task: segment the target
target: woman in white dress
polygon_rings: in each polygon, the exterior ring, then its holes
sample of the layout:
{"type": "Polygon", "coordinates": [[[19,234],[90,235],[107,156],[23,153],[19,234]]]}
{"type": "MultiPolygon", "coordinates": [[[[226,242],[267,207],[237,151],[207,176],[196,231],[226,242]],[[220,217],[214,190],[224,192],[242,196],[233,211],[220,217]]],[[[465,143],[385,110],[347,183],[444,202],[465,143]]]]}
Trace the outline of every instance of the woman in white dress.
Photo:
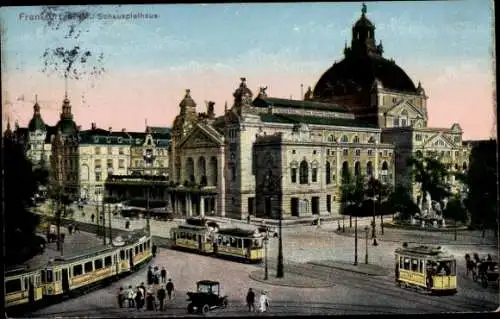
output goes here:
{"type": "Polygon", "coordinates": [[[268,310],[269,304],[269,300],[267,295],[267,291],[262,291],[259,302],[260,304],[260,311],[263,312],[267,312],[268,310]]]}

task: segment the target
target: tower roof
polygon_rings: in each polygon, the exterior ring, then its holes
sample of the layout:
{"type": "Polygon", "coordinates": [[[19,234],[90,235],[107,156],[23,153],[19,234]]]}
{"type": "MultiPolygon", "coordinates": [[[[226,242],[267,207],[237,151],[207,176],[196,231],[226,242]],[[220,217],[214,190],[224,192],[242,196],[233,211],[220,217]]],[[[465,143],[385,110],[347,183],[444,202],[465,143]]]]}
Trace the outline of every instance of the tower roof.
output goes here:
{"type": "Polygon", "coordinates": [[[186,89],[186,93],[183,99],[180,103],[179,106],[182,107],[196,107],[196,103],[195,102],[192,98],[190,94],[190,89],[186,89]]]}
{"type": "Polygon", "coordinates": [[[33,107],[34,108],[34,112],[33,116],[28,125],[28,128],[31,132],[39,130],[44,131],[46,130],[46,125],[41,117],[40,106],[36,101],[33,107]]]}

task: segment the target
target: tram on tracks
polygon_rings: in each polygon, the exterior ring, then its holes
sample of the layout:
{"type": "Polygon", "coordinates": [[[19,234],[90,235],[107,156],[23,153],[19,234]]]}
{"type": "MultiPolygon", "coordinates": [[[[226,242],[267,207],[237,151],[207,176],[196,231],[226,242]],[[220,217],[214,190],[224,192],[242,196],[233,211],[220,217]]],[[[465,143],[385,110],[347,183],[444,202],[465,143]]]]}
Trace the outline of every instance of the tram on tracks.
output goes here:
{"type": "Polygon", "coordinates": [[[448,254],[439,246],[410,245],[404,242],[403,247],[395,249],[395,279],[397,284],[402,287],[415,289],[432,294],[455,294],[457,290],[456,261],[453,255],[448,254]]]}
{"type": "Polygon", "coordinates": [[[217,227],[209,227],[205,222],[200,219],[191,218],[186,220],[186,223],[171,229],[170,233],[170,237],[172,241],[172,248],[186,250],[203,254],[207,254],[219,257],[227,258],[245,262],[261,262],[264,257],[263,243],[264,235],[256,231],[249,230],[238,228],[220,229],[217,227]]]}
{"type": "Polygon", "coordinates": [[[90,289],[94,286],[111,281],[134,271],[152,259],[152,237],[143,230],[132,232],[125,238],[118,237],[111,243],[105,246],[91,249],[77,254],[58,257],[51,260],[46,264],[35,269],[31,269],[27,266],[20,266],[5,272],[5,285],[6,289],[5,300],[5,308],[16,312],[33,308],[57,301],[66,296],[73,296],[90,289]]]}

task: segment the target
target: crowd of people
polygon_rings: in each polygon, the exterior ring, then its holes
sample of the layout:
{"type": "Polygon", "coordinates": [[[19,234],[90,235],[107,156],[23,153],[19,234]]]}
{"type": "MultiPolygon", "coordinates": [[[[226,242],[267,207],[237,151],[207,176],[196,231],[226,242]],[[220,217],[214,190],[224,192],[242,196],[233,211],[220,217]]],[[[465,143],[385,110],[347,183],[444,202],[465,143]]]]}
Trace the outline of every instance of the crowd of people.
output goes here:
{"type": "Polygon", "coordinates": [[[157,266],[153,267],[149,266],[147,274],[147,289],[143,281],[142,283],[134,288],[130,284],[126,290],[122,287],[119,288],[118,297],[118,303],[120,308],[126,307],[131,308],[136,308],[139,312],[144,308],[148,311],[165,311],[165,299],[172,300],[173,296],[174,286],[172,279],[167,279],[167,271],[164,266],[161,269],[157,266]]]}
{"type": "MultiPolygon", "coordinates": [[[[262,312],[267,312],[269,309],[269,300],[267,291],[263,290],[259,298],[259,311],[262,312]]],[[[246,302],[248,307],[248,311],[250,312],[254,312],[256,311],[255,306],[255,297],[256,297],[255,293],[252,288],[249,288],[246,298],[246,302]]]]}

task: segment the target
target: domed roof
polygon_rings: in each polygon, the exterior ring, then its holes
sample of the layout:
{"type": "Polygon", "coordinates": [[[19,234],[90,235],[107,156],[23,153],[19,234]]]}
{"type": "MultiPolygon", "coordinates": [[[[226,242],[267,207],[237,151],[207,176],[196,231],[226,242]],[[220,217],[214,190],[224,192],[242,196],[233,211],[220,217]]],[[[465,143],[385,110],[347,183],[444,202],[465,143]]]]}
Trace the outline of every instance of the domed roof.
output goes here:
{"type": "Polygon", "coordinates": [[[386,89],[392,90],[416,93],[415,85],[408,75],[394,62],[386,59],[380,56],[366,55],[368,56],[357,56],[347,57],[338,63],[336,63],[321,76],[314,89],[314,97],[319,98],[330,98],[333,96],[352,94],[370,90],[376,78],[386,89]]]}
{"type": "Polygon", "coordinates": [[[34,106],[34,114],[28,125],[28,129],[32,132],[37,130],[41,130],[45,131],[46,129],[46,125],[42,119],[41,117],[39,104],[36,102],[34,106]]]}
{"type": "Polygon", "coordinates": [[[192,98],[190,94],[190,89],[186,89],[186,93],[183,99],[180,103],[179,106],[182,107],[196,107],[196,103],[195,102],[192,98]]]}
{"type": "Polygon", "coordinates": [[[78,130],[76,123],[70,118],[62,118],[56,125],[56,131],[60,130],[61,134],[66,135],[73,135],[77,134],[78,130]]]}

